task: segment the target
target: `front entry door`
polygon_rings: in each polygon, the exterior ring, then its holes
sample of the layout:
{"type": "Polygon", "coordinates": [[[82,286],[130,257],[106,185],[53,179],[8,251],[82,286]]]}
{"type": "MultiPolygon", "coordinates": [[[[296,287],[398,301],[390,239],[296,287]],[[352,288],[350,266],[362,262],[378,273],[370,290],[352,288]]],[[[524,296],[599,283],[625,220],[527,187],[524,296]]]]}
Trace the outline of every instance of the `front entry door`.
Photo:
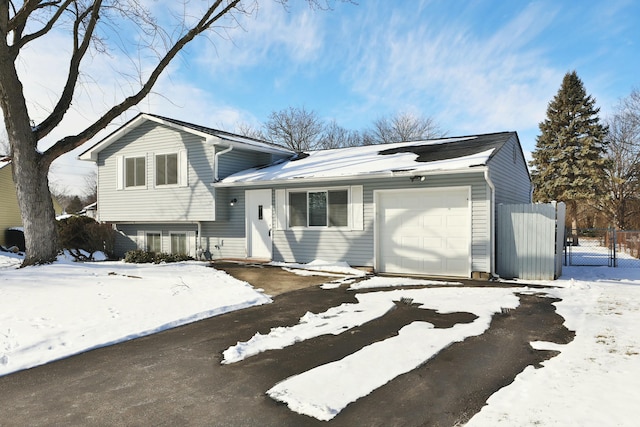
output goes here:
{"type": "Polygon", "coordinates": [[[271,236],[272,214],[272,193],[270,189],[264,190],[249,190],[245,191],[245,204],[247,257],[257,259],[272,260],[272,241],[271,236]]]}

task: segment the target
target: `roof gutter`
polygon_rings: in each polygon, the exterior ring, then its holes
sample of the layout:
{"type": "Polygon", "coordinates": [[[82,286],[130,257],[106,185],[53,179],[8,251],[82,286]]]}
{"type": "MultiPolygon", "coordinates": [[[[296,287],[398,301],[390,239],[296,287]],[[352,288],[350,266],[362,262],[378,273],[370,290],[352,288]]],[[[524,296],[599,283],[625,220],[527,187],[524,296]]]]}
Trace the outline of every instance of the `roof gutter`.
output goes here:
{"type": "Polygon", "coordinates": [[[218,182],[219,180],[219,157],[224,154],[228,153],[233,150],[233,145],[229,145],[229,147],[219,152],[215,153],[214,158],[214,182],[218,182]]]}

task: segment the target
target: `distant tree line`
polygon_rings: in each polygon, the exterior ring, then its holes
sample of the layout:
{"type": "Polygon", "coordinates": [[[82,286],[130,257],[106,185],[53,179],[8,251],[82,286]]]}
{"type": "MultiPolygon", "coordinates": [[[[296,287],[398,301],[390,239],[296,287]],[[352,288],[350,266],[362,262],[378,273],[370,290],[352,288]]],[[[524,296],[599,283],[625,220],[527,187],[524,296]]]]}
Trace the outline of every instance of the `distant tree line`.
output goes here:
{"type": "Polygon", "coordinates": [[[534,202],[562,201],[568,205],[568,226],[575,228],[613,227],[626,230],[640,230],[640,91],[634,88],[629,95],[618,102],[612,115],[601,122],[594,98],[587,94],[583,83],[575,71],[566,74],[558,92],[548,105],[546,119],[539,124],[540,134],[536,140],[536,148],[532,154],[533,159],[530,163],[534,188],[534,202]]]}
{"type": "Polygon", "coordinates": [[[341,148],[346,147],[432,139],[446,136],[446,132],[443,131],[433,118],[406,112],[398,113],[394,115],[380,117],[373,122],[370,128],[361,131],[347,129],[341,126],[334,120],[327,121],[320,118],[316,112],[308,110],[304,107],[289,107],[282,110],[272,112],[265,123],[258,128],[243,124],[238,125],[237,132],[243,135],[268,141],[291,149],[298,152],[311,150],[341,148]]]}

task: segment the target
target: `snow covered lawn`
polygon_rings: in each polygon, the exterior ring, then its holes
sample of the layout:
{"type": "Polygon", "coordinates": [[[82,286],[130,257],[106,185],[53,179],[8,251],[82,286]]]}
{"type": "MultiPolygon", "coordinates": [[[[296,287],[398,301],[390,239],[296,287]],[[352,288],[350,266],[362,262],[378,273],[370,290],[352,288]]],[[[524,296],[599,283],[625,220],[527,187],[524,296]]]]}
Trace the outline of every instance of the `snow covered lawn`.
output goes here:
{"type": "Polygon", "coordinates": [[[21,258],[0,253],[0,376],[42,364],[98,347],[145,335],[230,311],[271,302],[269,297],[255,290],[247,283],[238,281],[225,273],[209,268],[206,263],[192,262],[158,265],[139,265],[120,262],[75,263],[62,261],[49,265],[17,270],[21,258]]]}
{"type": "MultiPolygon", "coordinates": [[[[99,346],[151,333],[199,319],[254,305],[269,303],[270,299],[247,284],[197,262],[160,265],[135,265],[118,262],[82,263],[57,262],[53,265],[17,270],[20,259],[0,253],[0,376],[99,346]]],[[[524,425],[557,426],[635,426],[640,418],[640,389],[637,385],[640,367],[640,268],[565,267],[561,280],[536,283],[554,286],[544,290],[550,297],[562,299],[555,304],[567,327],[576,332],[575,340],[565,345],[542,342],[531,343],[534,348],[558,350],[559,355],[543,363],[543,369],[526,368],[512,383],[492,395],[485,407],[468,422],[467,426],[524,425]]],[[[426,322],[415,322],[402,329],[398,336],[372,344],[342,359],[284,379],[264,392],[299,412],[321,419],[335,418],[345,406],[431,358],[450,344],[484,332],[493,314],[518,305],[515,288],[462,288],[453,283],[376,277],[355,283],[352,290],[359,302],[331,308],[323,313],[309,313],[301,318],[298,325],[277,328],[224,351],[225,363],[234,363],[268,349],[282,349],[321,334],[337,334],[385,314],[394,302],[404,299],[441,312],[468,311],[479,316],[475,321],[445,329],[437,328],[426,322]]]]}

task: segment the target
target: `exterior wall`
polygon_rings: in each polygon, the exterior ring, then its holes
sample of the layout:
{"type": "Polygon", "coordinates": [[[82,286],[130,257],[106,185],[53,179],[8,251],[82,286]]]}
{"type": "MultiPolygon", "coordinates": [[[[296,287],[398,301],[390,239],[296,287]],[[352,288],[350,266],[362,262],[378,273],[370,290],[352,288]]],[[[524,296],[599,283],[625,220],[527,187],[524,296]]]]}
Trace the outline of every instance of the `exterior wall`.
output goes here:
{"type": "Polygon", "coordinates": [[[101,151],[98,158],[98,213],[100,220],[105,222],[134,221],[146,222],[151,221],[184,221],[213,220],[215,216],[214,204],[215,192],[211,185],[214,181],[213,162],[213,150],[207,146],[203,138],[147,121],[101,151]],[[182,187],[178,185],[155,187],[155,154],[174,153],[187,149],[187,161],[188,167],[187,186],[182,187]],[[130,188],[118,189],[118,164],[120,156],[146,156],[146,186],[142,188],[130,188]]]}
{"type": "MultiPolygon", "coordinates": [[[[246,258],[245,241],[244,196],[244,189],[218,188],[216,193],[220,202],[218,204],[220,215],[228,219],[213,221],[204,221],[200,222],[201,231],[200,242],[204,257],[208,259],[215,258],[246,258]],[[238,200],[233,207],[229,206],[229,201],[234,198],[238,200]]],[[[137,239],[138,231],[161,231],[163,235],[163,245],[170,231],[198,231],[198,222],[169,223],[153,222],[151,223],[119,223],[115,225],[118,231],[114,253],[122,258],[126,252],[137,248],[137,239]]]]}
{"type": "MultiPolygon", "coordinates": [[[[151,223],[149,224],[119,224],[115,227],[117,231],[116,235],[115,248],[114,252],[119,256],[123,256],[128,251],[138,249],[138,244],[137,239],[138,231],[147,232],[160,232],[162,236],[162,252],[169,252],[170,244],[170,232],[190,232],[195,233],[197,230],[197,225],[188,223],[182,224],[169,224],[151,223]]],[[[195,255],[195,250],[192,254],[195,255]]]]}
{"type": "Polygon", "coordinates": [[[496,206],[500,204],[518,204],[531,202],[531,196],[532,186],[526,162],[521,149],[517,142],[517,138],[514,134],[490,160],[488,164],[490,172],[490,177],[496,189],[495,200],[496,206]]]}
{"type": "Polygon", "coordinates": [[[18,205],[15,187],[12,176],[11,165],[7,164],[0,169],[0,245],[5,245],[5,230],[8,228],[22,225],[22,220],[18,205]]]}
{"type": "MultiPolygon", "coordinates": [[[[272,163],[272,156],[267,153],[236,149],[234,148],[233,150],[225,154],[219,155],[219,167],[218,178],[221,180],[234,173],[258,166],[263,166],[272,163]]],[[[227,147],[222,146],[216,148],[216,152],[220,152],[227,147]]]]}
{"type": "MultiPolygon", "coordinates": [[[[354,266],[374,266],[375,251],[374,244],[375,225],[374,221],[375,209],[373,191],[378,190],[390,190],[404,188],[427,188],[471,186],[471,214],[472,230],[471,239],[472,271],[490,272],[490,237],[489,192],[482,173],[474,174],[431,176],[424,181],[410,182],[409,177],[372,180],[361,182],[353,181],[336,183],[337,188],[346,185],[363,185],[363,203],[364,225],[363,230],[333,230],[329,228],[318,229],[277,230],[273,230],[274,261],[297,262],[309,262],[315,259],[321,259],[329,261],[345,261],[354,266]]],[[[315,184],[297,184],[281,188],[331,188],[315,184]]]]}

